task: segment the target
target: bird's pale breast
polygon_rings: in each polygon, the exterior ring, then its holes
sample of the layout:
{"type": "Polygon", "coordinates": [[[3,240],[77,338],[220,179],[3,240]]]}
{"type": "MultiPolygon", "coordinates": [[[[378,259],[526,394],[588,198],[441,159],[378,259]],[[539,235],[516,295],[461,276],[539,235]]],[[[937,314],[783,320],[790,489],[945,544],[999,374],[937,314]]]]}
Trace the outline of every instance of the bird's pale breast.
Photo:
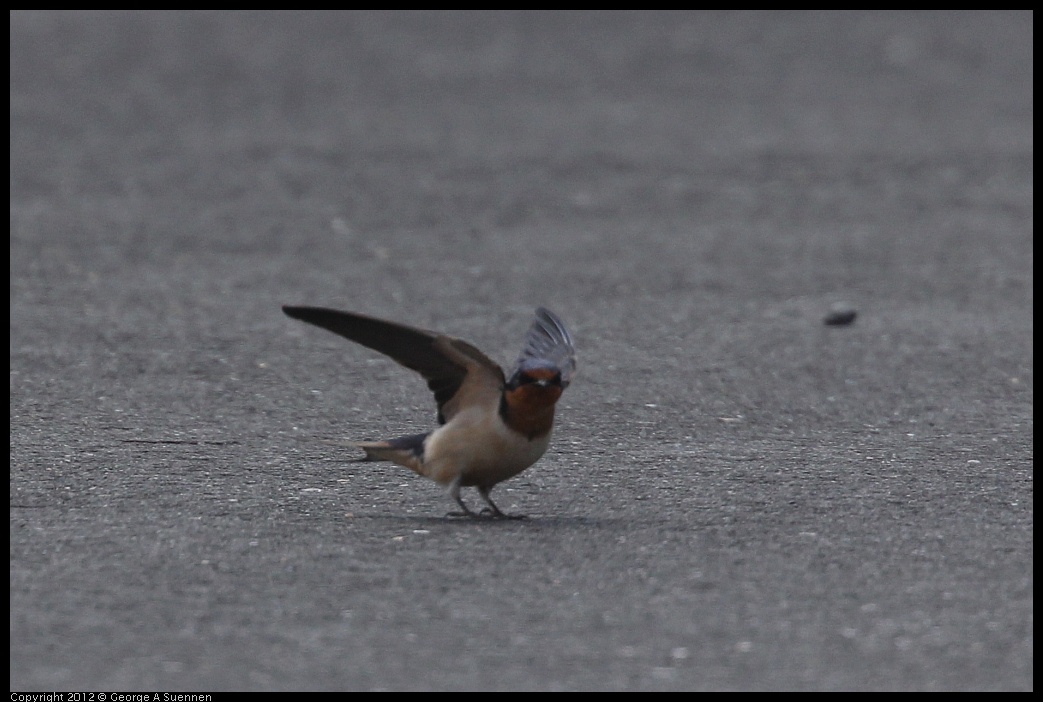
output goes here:
{"type": "Polygon", "coordinates": [[[424,474],[441,484],[448,484],[460,474],[462,486],[479,485],[491,486],[516,475],[536,462],[546,452],[550,439],[550,431],[531,440],[507,427],[496,412],[483,408],[473,408],[462,412],[430,435],[425,443],[424,458],[424,474]]]}

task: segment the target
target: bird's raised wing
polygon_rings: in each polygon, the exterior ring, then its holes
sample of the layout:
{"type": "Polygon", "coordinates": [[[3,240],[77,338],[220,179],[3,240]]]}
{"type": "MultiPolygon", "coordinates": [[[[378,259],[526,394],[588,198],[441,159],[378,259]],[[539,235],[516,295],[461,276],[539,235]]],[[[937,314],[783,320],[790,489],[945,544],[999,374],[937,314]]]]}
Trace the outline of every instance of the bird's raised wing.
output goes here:
{"type": "Polygon", "coordinates": [[[470,403],[495,398],[501,390],[505,381],[503,369],[479,350],[467,342],[445,335],[356,313],[316,307],[283,306],[283,310],[288,316],[320,327],[388,356],[400,364],[421,374],[434,394],[438,409],[438,421],[443,424],[470,403]]]}
{"type": "Polygon", "coordinates": [[[536,311],[536,317],[526,336],[523,349],[515,365],[515,371],[539,367],[553,367],[560,371],[563,388],[568,385],[576,371],[575,352],[571,334],[557,315],[545,308],[539,307],[536,311]]]}

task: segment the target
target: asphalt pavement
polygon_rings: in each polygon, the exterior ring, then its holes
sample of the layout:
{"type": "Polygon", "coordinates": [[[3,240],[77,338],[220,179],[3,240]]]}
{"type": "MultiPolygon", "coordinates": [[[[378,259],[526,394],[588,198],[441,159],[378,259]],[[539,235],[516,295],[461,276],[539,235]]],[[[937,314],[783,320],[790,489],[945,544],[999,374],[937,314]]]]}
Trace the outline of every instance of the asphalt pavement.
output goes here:
{"type": "Polygon", "coordinates": [[[11,12],[10,687],[17,691],[429,690],[1031,690],[1033,686],[1033,16],[1031,12],[815,13],[11,12]],[[420,378],[371,352],[283,316],[281,304],[322,305],[366,313],[463,337],[506,365],[515,359],[535,306],[549,306],[573,328],[580,370],[561,401],[555,437],[544,459],[493,493],[502,509],[530,515],[519,521],[449,519],[445,490],[391,464],[360,464],[344,442],[428,431],[436,423],[434,401],[420,378]]]}

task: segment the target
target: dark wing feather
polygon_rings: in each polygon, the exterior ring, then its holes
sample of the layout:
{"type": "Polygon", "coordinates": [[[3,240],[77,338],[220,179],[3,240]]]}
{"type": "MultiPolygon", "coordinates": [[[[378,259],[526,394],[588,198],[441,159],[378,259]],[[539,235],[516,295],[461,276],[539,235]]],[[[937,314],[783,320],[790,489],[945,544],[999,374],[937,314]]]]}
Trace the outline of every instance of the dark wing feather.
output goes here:
{"type": "Polygon", "coordinates": [[[526,336],[523,349],[516,363],[516,370],[529,367],[552,366],[561,372],[562,385],[566,386],[571,380],[576,371],[575,350],[571,334],[557,315],[545,308],[541,307],[536,310],[536,317],[526,336]]]}
{"type": "Polygon", "coordinates": [[[284,306],[283,310],[288,316],[320,327],[388,356],[400,364],[421,374],[434,394],[439,411],[439,423],[445,423],[455,412],[456,404],[450,404],[473,369],[484,369],[493,376],[492,381],[503,385],[503,372],[498,365],[473,346],[463,341],[428,331],[359,314],[325,308],[284,306]]]}

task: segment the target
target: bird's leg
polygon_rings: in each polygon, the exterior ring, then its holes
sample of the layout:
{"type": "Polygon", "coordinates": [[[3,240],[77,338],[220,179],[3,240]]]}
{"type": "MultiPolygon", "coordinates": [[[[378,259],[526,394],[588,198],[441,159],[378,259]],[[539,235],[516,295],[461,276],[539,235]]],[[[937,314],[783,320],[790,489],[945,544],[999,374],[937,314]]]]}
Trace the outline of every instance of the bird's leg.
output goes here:
{"type": "Polygon", "coordinates": [[[526,519],[527,515],[510,515],[501,511],[491,499],[490,494],[492,487],[478,486],[478,490],[482,498],[490,506],[482,511],[483,514],[487,512],[496,518],[507,519],[526,519]]]}
{"type": "Polygon", "coordinates": [[[446,516],[455,517],[463,517],[478,518],[480,515],[472,510],[464,503],[460,494],[462,476],[457,476],[450,484],[449,489],[449,493],[454,500],[459,504],[463,511],[461,512],[449,512],[446,516]]]}

